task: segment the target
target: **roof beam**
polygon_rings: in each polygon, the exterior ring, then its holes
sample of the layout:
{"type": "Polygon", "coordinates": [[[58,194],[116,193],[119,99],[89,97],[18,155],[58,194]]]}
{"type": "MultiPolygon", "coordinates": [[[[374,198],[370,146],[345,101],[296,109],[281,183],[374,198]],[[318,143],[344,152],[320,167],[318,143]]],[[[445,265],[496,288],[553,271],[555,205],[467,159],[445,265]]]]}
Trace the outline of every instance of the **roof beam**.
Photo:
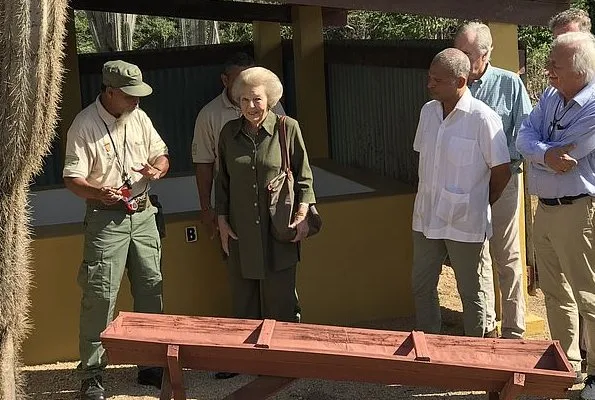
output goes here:
{"type": "MultiPolygon", "coordinates": [[[[81,10],[126,13],[133,14],[195,19],[251,23],[255,21],[278,22],[285,24],[291,24],[291,4],[274,4],[252,3],[240,1],[206,0],[115,0],[70,0],[71,8],[81,10]]],[[[341,26],[347,24],[347,10],[339,8],[323,8],[323,25],[328,26],[341,26]]]]}
{"type": "Polygon", "coordinates": [[[336,7],[353,10],[368,10],[403,13],[407,13],[423,15],[464,19],[480,19],[486,21],[509,23],[520,25],[546,25],[550,18],[557,13],[570,7],[570,0],[432,0],[303,0],[281,0],[286,3],[328,7],[336,7]]]}

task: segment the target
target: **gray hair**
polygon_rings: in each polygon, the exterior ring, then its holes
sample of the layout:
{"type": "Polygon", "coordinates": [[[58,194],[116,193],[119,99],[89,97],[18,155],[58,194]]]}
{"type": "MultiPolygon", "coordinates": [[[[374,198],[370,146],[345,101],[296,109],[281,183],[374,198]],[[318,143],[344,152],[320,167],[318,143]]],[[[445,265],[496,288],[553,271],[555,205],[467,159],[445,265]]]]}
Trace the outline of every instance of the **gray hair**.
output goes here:
{"type": "Polygon", "coordinates": [[[468,22],[460,27],[457,32],[456,37],[467,33],[468,32],[473,32],[475,35],[475,43],[482,52],[487,55],[489,61],[493,47],[493,43],[490,28],[486,25],[482,23],[478,22],[468,22]]]}
{"type": "Polygon", "coordinates": [[[571,8],[559,13],[553,17],[549,22],[549,27],[552,32],[556,28],[575,22],[578,23],[581,32],[591,32],[591,21],[589,16],[587,12],[581,9],[575,8],[571,8]]]}
{"type": "Polygon", "coordinates": [[[557,37],[552,44],[552,50],[558,47],[566,47],[574,50],[572,58],[572,67],[575,72],[584,77],[585,83],[591,83],[595,78],[595,38],[591,33],[583,32],[568,32],[557,37]]]}
{"type": "Polygon", "coordinates": [[[234,81],[232,89],[232,94],[233,100],[240,104],[240,98],[247,87],[248,88],[252,88],[260,86],[264,86],[269,109],[273,107],[278,103],[283,93],[283,87],[277,75],[265,68],[261,67],[251,67],[241,72],[234,81]]]}
{"type": "Polygon", "coordinates": [[[447,48],[436,55],[432,62],[443,66],[450,72],[453,78],[463,77],[467,80],[470,70],[470,60],[463,52],[455,48],[447,48]]]}

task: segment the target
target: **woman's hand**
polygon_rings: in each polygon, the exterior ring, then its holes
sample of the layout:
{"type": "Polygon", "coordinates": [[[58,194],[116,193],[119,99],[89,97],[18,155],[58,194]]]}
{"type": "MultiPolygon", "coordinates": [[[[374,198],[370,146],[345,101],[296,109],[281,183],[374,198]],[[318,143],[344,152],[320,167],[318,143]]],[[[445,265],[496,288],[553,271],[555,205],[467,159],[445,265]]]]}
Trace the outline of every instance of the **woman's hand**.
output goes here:
{"type": "Polygon", "coordinates": [[[309,230],[309,226],[307,222],[306,217],[308,210],[309,206],[308,204],[300,203],[300,206],[298,210],[295,214],[294,221],[288,228],[296,229],[296,235],[292,242],[298,242],[307,237],[309,230]]]}
{"type": "Polygon", "coordinates": [[[235,240],[238,240],[237,235],[233,231],[227,221],[227,216],[223,215],[218,215],[218,222],[219,234],[221,242],[222,247],[226,255],[229,256],[229,239],[230,237],[235,240]]]}

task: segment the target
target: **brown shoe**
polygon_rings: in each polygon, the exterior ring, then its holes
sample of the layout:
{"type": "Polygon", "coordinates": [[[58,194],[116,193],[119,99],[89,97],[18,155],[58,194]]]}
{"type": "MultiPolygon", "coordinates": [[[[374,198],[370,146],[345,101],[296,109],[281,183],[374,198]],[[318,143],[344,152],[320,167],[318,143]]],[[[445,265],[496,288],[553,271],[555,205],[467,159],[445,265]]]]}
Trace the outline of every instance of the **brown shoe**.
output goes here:
{"type": "Polygon", "coordinates": [[[494,328],[494,329],[488,332],[484,333],[484,338],[498,338],[498,332],[497,328],[494,328]]]}

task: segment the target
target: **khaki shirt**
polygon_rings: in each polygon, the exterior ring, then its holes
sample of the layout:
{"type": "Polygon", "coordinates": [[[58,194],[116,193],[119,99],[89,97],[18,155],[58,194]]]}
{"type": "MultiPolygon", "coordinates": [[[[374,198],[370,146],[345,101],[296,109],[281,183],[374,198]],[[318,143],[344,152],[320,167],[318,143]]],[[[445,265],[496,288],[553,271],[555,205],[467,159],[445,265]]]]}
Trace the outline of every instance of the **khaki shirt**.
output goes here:
{"type": "Polygon", "coordinates": [[[146,180],[142,184],[134,185],[141,180],[142,174],[133,171],[132,167],[137,168],[146,163],[152,164],[160,156],[169,154],[167,147],[153,126],[151,121],[145,112],[138,108],[131,113],[124,124],[116,124],[116,118],[107,112],[97,96],[96,101],[84,109],[77,115],[68,132],[63,177],[78,177],[85,178],[88,183],[96,187],[108,186],[119,187],[123,185],[122,172],[127,172],[133,185],[133,192],[140,192],[146,187],[146,180]],[[108,134],[108,130],[112,137],[113,143],[108,134]]]}
{"type": "MultiPolygon", "coordinates": [[[[269,195],[267,189],[268,182],[280,173],[281,165],[281,152],[278,135],[278,118],[273,112],[269,112],[258,134],[254,136],[244,133],[242,127],[244,117],[229,122],[223,127],[219,141],[220,164],[216,184],[216,206],[218,215],[228,215],[230,226],[238,237],[238,241],[230,239],[230,255],[228,261],[238,267],[245,279],[265,279],[268,271],[278,271],[295,265],[299,258],[298,244],[292,243],[281,243],[275,240],[270,233],[269,195]]],[[[313,187],[313,178],[301,132],[297,121],[288,117],[286,121],[287,142],[290,150],[290,164],[295,181],[295,201],[311,204],[316,202],[313,187]]]]}
{"type": "MultiPolygon", "coordinates": [[[[241,110],[230,101],[224,88],[222,93],[211,101],[201,109],[196,119],[192,147],[192,155],[193,163],[216,163],[218,147],[217,146],[221,130],[226,123],[237,118],[241,117],[241,110]]],[[[274,112],[279,115],[286,115],[280,102],[272,108],[274,112]]]]}

